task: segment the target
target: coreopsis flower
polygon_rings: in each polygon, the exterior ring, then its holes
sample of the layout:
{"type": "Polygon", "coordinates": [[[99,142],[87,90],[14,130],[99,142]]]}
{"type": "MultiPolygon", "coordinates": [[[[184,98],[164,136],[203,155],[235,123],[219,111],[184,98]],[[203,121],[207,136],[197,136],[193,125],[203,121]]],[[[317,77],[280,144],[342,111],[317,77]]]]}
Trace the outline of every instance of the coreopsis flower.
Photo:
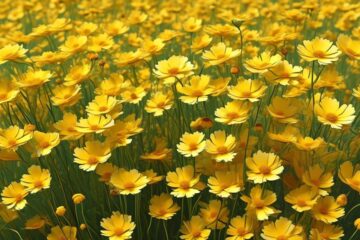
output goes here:
{"type": "Polygon", "coordinates": [[[0,217],[1,217],[3,222],[5,223],[9,223],[15,220],[19,217],[19,215],[17,211],[12,209],[8,209],[4,204],[0,203],[0,217]]]}
{"type": "Polygon", "coordinates": [[[141,49],[137,49],[136,51],[123,52],[119,54],[116,55],[115,63],[120,67],[122,67],[135,64],[143,60],[146,56],[142,50],[141,49]]]}
{"type": "Polygon", "coordinates": [[[60,137],[63,140],[76,140],[80,138],[84,135],[84,133],[78,132],[76,129],[77,117],[76,115],[71,113],[65,112],[63,116],[63,119],[55,123],[54,122],[54,127],[59,131],[60,137]]]}
{"type": "Polygon", "coordinates": [[[222,25],[220,24],[216,24],[214,25],[210,25],[205,27],[205,32],[209,34],[214,36],[225,37],[229,37],[234,36],[239,34],[239,30],[235,27],[231,25],[227,24],[222,25]]]}
{"type": "Polygon", "coordinates": [[[176,213],[176,212],[180,210],[180,208],[174,201],[170,195],[165,193],[163,193],[159,195],[155,195],[150,199],[149,212],[150,216],[156,218],[156,219],[167,220],[171,219],[176,213]]]}
{"type": "Polygon", "coordinates": [[[312,226],[310,240],[315,240],[336,239],[340,239],[344,236],[344,232],[342,228],[339,226],[328,224],[318,221],[312,226]]]}
{"type": "Polygon", "coordinates": [[[114,186],[118,193],[123,195],[136,194],[140,193],[141,189],[142,189],[146,186],[149,181],[149,180],[145,175],[141,174],[138,170],[134,169],[128,171],[128,170],[121,168],[114,171],[111,176],[110,183],[114,186]]]}
{"type": "Polygon", "coordinates": [[[52,90],[53,96],[51,97],[51,101],[53,105],[61,107],[69,107],[74,105],[80,100],[81,94],[81,89],[80,85],[74,85],[68,86],[58,85],[52,90]]]}
{"type": "Polygon", "coordinates": [[[95,89],[95,93],[101,95],[115,96],[119,96],[123,89],[125,89],[129,86],[131,85],[130,81],[125,81],[123,76],[120,74],[114,73],[112,74],[111,74],[109,78],[106,79],[101,81],[97,88],[95,89]]]}
{"type": "Polygon", "coordinates": [[[41,86],[45,83],[50,81],[50,79],[53,75],[50,71],[46,71],[40,70],[31,69],[27,71],[16,83],[20,88],[36,88],[41,86]]]}
{"type": "Polygon", "coordinates": [[[216,131],[210,135],[210,140],[206,140],[206,145],[205,150],[210,154],[212,158],[219,162],[222,161],[227,162],[231,161],[235,157],[237,153],[235,152],[234,152],[236,145],[236,138],[232,135],[231,134],[227,136],[226,135],[225,131],[216,131]]]}
{"type": "Polygon", "coordinates": [[[200,102],[207,101],[208,99],[208,95],[212,94],[212,89],[209,85],[210,81],[210,76],[206,75],[201,75],[199,76],[192,76],[190,79],[189,84],[183,85],[179,83],[176,86],[177,91],[184,95],[179,97],[182,102],[189,104],[194,104],[200,102]]]}
{"type": "Polygon", "coordinates": [[[42,52],[42,54],[37,56],[33,56],[32,55],[31,60],[36,63],[36,66],[41,67],[45,65],[51,64],[55,64],[64,62],[69,56],[69,54],[68,53],[60,52],[44,51],[46,52],[42,52]]]}
{"type": "Polygon", "coordinates": [[[300,56],[304,60],[309,62],[316,61],[320,64],[323,65],[327,65],[338,60],[338,58],[341,54],[341,51],[330,41],[326,39],[317,37],[316,38],[310,41],[311,40],[305,40],[303,41],[303,45],[298,45],[297,49],[300,56]]]}
{"type": "Polygon", "coordinates": [[[155,138],[155,148],[153,151],[144,153],[144,154],[139,157],[144,160],[157,161],[165,161],[170,159],[172,155],[172,151],[171,149],[167,147],[167,142],[165,139],[159,138],[155,138]]]}
{"type": "Polygon", "coordinates": [[[353,94],[352,95],[358,99],[360,100],[360,85],[358,85],[356,89],[355,87],[353,90],[353,94]]]}
{"type": "Polygon", "coordinates": [[[26,205],[27,204],[27,200],[25,198],[28,194],[29,193],[25,187],[21,184],[17,182],[12,182],[6,187],[2,190],[1,195],[2,199],[2,203],[7,206],[8,209],[12,209],[19,210],[23,209],[26,205]]]}
{"type": "Polygon", "coordinates": [[[261,53],[259,57],[253,57],[252,59],[246,60],[244,65],[246,69],[252,73],[264,73],[268,71],[271,68],[279,64],[282,59],[280,55],[276,54],[272,56],[270,52],[266,51],[262,53],[261,53]]]}
{"type": "Polygon", "coordinates": [[[333,176],[331,172],[325,172],[325,170],[323,170],[319,164],[315,164],[317,165],[312,166],[302,175],[302,179],[305,184],[311,187],[314,187],[318,189],[320,195],[323,196],[329,195],[328,194],[329,189],[334,185],[333,179],[333,176]]]}
{"type": "Polygon", "coordinates": [[[164,93],[162,92],[156,92],[151,98],[147,100],[146,104],[145,109],[148,113],[152,113],[155,117],[162,116],[165,110],[170,110],[173,104],[173,96],[171,92],[164,93]]]}
{"type": "Polygon", "coordinates": [[[110,22],[105,25],[105,30],[108,35],[112,36],[116,36],[121,35],[125,33],[129,30],[129,28],[124,22],[117,20],[115,20],[110,22]]]}
{"type": "Polygon", "coordinates": [[[340,165],[340,169],[338,173],[338,175],[341,181],[356,191],[360,193],[360,168],[358,164],[354,166],[353,165],[350,161],[346,161],[340,165]]]}
{"type": "Polygon", "coordinates": [[[59,133],[54,132],[50,132],[46,133],[38,131],[34,131],[32,141],[33,145],[31,146],[33,147],[31,150],[35,156],[39,157],[40,156],[45,156],[51,153],[52,149],[57,146],[60,142],[60,137],[59,133]]]}
{"type": "Polygon", "coordinates": [[[319,137],[315,139],[314,139],[310,137],[298,137],[296,142],[294,142],[294,144],[298,149],[308,151],[312,151],[316,149],[317,149],[325,144],[323,138],[319,137]]]}
{"type": "Polygon", "coordinates": [[[209,46],[212,40],[212,39],[209,35],[205,34],[201,35],[200,35],[193,39],[192,43],[191,47],[190,45],[192,51],[196,53],[200,53],[201,51],[202,50],[208,46],[209,46]]]}
{"type": "Polygon", "coordinates": [[[167,185],[171,187],[172,189],[171,195],[180,198],[184,197],[189,198],[193,197],[196,194],[200,192],[196,187],[200,180],[200,175],[195,173],[194,167],[190,165],[180,168],[176,168],[176,172],[171,172],[173,171],[168,172],[166,177],[167,185]]]}
{"type": "Polygon", "coordinates": [[[284,130],[280,133],[275,133],[269,132],[267,133],[269,138],[272,140],[273,140],[285,143],[295,143],[300,135],[300,132],[298,128],[294,127],[291,125],[287,125],[284,130]]]}
{"type": "Polygon", "coordinates": [[[112,37],[105,33],[94,36],[91,36],[89,39],[88,46],[88,50],[94,52],[100,52],[103,50],[108,50],[114,45],[114,41],[112,37]]]}
{"type": "Polygon", "coordinates": [[[34,230],[43,228],[48,222],[48,220],[44,217],[37,215],[34,216],[26,221],[25,224],[25,229],[30,230],[34,230]]]}
{"type": "Polygon", "coordinates": [[[88,78],[91,71],[91,65],[89,64],[82,64],[78,65],[72,66],[70,70],[66,75],[64,79],[64,83],[62,83],[66,86],[71,86],[76,85],[81,83],[88,78]]]}
{"type": "Polygon", "coordinates": [[[108,114],[108,112],[111,116],[111,112],[121,103],[114,97],[112,96],[103,95],[99,95],[101,96],[96,96],[91,102],[90,101],[86,107],[86,112],[93,115],[97,115],[108,114]]]}
{"type": "Polygon", "coordinates": [[[24,174],[21,179],[21,184],[25,187],[27,191],[33,194],[34,193],[41,191],[41,190],[50,188],[51,177],[50,172],[48,169],[41,169],[41,167],[40,166],[32,165],[32,166],[28,168],[28,174],[24,174]]]}
{"type": "Polygon", "coordinates": [[[301,212],[311,210],[311,209],[316,203],[319,196],[318,194],[318,190],[316,188],[310,187],[306,185],[303,185],[291,191],[285,196],[285,201],[292,205],[292,208],[298,212],[301,212]]]}
{"type": "Polygon", "coordinates": [[[246,209],[249,214],[254,214],[259,221],[268,220],[269,216],[274,214],[278,211],[270,205],[277,201],[276,200],[277,198],[275,193],[269,190],[264,189],[263,190],[261,186],[257,185],[251,189],[250,194],[249,196],[244,195],[240,198],[247,204],[246,209]]]}
{"type": "Polygon", "coordinates": [[[244,79],[239,79],[237,84],[234,86],[229,86],[228,89],[228,96],[231,98],[235,100],[247,100],[251,102],[255,102],[260,100],[265,94],[266,92],[267,86],[258,80],[244,79]]]}
{"type": "Polygon", "coordinates": [[[292,124],[297,123],[298,121],[297,116],[299,109],[299,102],[295,99],[283,98],[279,96],[275,96],[274,98],[273,96],[270,106],[267,107],[268,113],[277,121],[281,123],[292,124]]]}
{"type": "Polygon", "coordinates": [[[75,128],[78,132],[83,133],[101,133],[105,131],[105,130],[114,126],[114,121],[111,116],[112,115],[106,114],[108,115],[88,115],[88,119],[81,118],[77,123],[75,128]]]}
{"type": "Polygon", "coordinates": [[[189,17],[183,24],[183,27],[184,31],[192,33],[196,32],[200,30],[202,24],[202,20],[201,19],[197,19],[193,17],[189,17]]]}
{"type": "Polygon", "coordinates": [[[0,83],[0,104],[7,103],[5,102],[10,102],[16,98],[20,91],[14,82],[10,81],[2,80],[0,83]]]}
{"type": "Polygon", "coordinates": [[[25,144],[30,140],[31,140],[33,136],[33,132],[31,131],[27,131],[26,129],[22,129],[17,126],[10,126],[9,128],[5,129],[0,129],[0,149],[10,149],[15,150],[20,146],[25,144]]]}
{"type": "Polygon", "coordinates": [[[163,80],[165,85],[166,84],[172,84],[178,80],[185,78],[194,74],[195,67],[194,66],[191,62],[189,62],[187,57],[183,56],[172,56],[168,59],[159,61],[155,66],[155,68],[153,71],[156,77],[163,80]]]}
{"type": "Polygon", "coordinates": [[[140,103],[147,93],[144,87],[140,86],[136,87],[130,87],[125,90],[120,94],[122,98],[122,101],[127,102],[132,104],[136,104],[140,103]]]}
{"type": "Polygon", "coordinates": [[[254,181],[254,183],[263,183],[269,181],[274,181],[280,179],[279,175],[283,172],[284,168],[282,165],[282,161],[278,156],[273,153],[269,153],[263,152],[259,150],[250,158],[246,158],[246,165],[248,169],[246,173],[249,180],[254,181]]]}
{"type": "Polygon", "coordinates": [[[294,225],[289,219],[282,217],[281,217],[274,222],[271,222],[265,225],[264,226],[262,230],[261,237],[265,240],[273,240],[277,239],[288,240],[304,240],[304,237],[302,236],[303,230],[304,229],[300,226],[294,225]]]}
{"type": "Polygon", "coordinates": [[[90,22],[83,22],[77,27],[76,27],[75,31],[79,34],[84,36],[88,36],[93,34],[98,28],[98,24],[90,22]]]}
{"type": "Polygon", "coordinates": [[[217,195],[218,196],[223,198],[227,198],[231,196],[231,194],[236,193],[238,193],[241,189],[240,184],[238,180],[238,174],[234,171],[215,171],[215,176],[211,177],[208,178],[208,185],[210,188],[210,192],[217,195]]]}
{"type": "Polygon", "coordinates": [[[98,165],[95,170],[96,174],[99,175],[100,178],[98,179],[102,182],[104,182],[108,184],[110,182],[112,174],[118,169],[117,167],[110,163],[103,163],[98,165]]]}
{"type": "Polygon", "coordinates": [[[7,45],[1,48],[0,51],[0,65],[5,63],[9,61],[13,61],[15,62],[23,60],[27,56],[25,55],[28,51],[28,50],[22,47],[24,46],[16,44],[10,44],[12,45],[7,45]]]}
{"type": "Polygon", "coordinates": [[[132,218],[130,215],[122,214],[115,210],[109,218],[103,218],[100,224],[103,229],[102,231],[101,229],[101,235],[107,237],[112,240],[123,240],[130,239],[132,238],[132,234],[135,227],[136,226],[134,222],[132,222],[132,218]]]}
{"type": "Polygon", "coordinates": [[[215,121],[228,125],[240,124],[245,122],[248,120],[250,111],[251,105],[246,102],[240,101],[231,101],[233,102],[229,102],[223,107],[216,109],[215,113],[216,119],[215,117],[215,121]]]}
{"type": "Polygon", "coordinates": [[[345,54],[351,58],[354,59],[360,60],[360,42],[359,40],[355,40],[348,36],[343,34],[340,34],[337,40],[337,47],[345,54]]]}
{"type": "Polygon", "coordinates": [[[317,118],[322,124],[326,125],[330,125],[331,128],[340,129],[345,125],[351,124],[355,118],[355,111],[354,107],[350,104],[349,105],[345,104],[344,104],[340,106],[340,104],[335,98],[323,97],[315,106],[315,113],[316,111],[317,118]]]}
{"type": "Polygon", "coordinates": [[[204,117],[199,117],[190,123],[190,127],[195,130],[198,131],[200,131],[208,129],[212,127],[213,126],[213,122],[210,118],[204,117]]]}
{"type": "Polygon", "coordinates": [[[79,168],[86,171],[94,171],[98,165],[99,164],[106,162],[111,156],[111,151],[110,147],[106,143],[102,143],[98,141],[88,141],[85,143],[85,147],[81,148],[75,148],[74,151],[74,158],[75,156],[74,162],[80,165],[79,168]]]}
{"type": "Polygon", "coordinates": [[[222,42],[219,43],[211,47],[210,50],[206,50],[202,55],[202,59],[203,58],[205,62],[205,66],[213,66],[221,64],[233,58],[237,57],[241,54],[241,50],[240,49],[234,50],[232,48],[228,47],[222,42]]]}
{"type": "Polygon", "coordinates": [[[64,44],[59,47],[59,49],[63,52],[65,52],[73,55],[74,54],[84,51],[86,48],[88,40],[87,36],[73,36],[75,35],[67,37],[67,38],[64,44]]]}
{"type": "Polygon", "coordinates": [[[77,229],[76,227],[68,226],[63,226],[61,229],[60,226],[56,226],[51,228],[51,233],[47,236],[47,240],[58,240],[62,239],[71,240],[77,240],[76,236],[77,234],[77,229]]]}
{"type": "Polygon", "coordinates": [[[300,74],[301,74],[302,68],[299,66],[294,66],[290,64],[287,60],[284,60],[279,63],[270,69],[270,71],[266,71],[263,75],[268,82],[272,84],[289,85],[292,80],[297,79],[300,74]]]}
{"type": "Polygon", "coordinates": [[[201,132],[187,133],[188,132],[184,133],[180,139],[180,142],[181,143],[177,144],[177,149],[179,153],[180,153],[186,157],[195,157],[197,156],[205,149],[206,143],[204,140],[205,135],[201,132]]]}
{"type": "Polygon", "coordinates": [[[228,221],[229,209],[225,206],[222,204],[220,200],[210,200],[208,204],[206,203],[200,203],[200,212],[199,214],[205,222],[207,227],[211,229],[223,229],[228,221]]]}
{"type": "Polygon", "coordinates": [[[233,218],[230,220],[230,224],[226,232],[228,236],[225,240],[244,240],[251,239],[254,235],[254,228],[252,219],[245,215],[243,216],[237,216],[233,218]]]}
{"type": "Polygon", "coordinates": [[[146,40],[143,45],[142,47],[142,51],[148,56],[158,55],[162,52],[161,51],[165,46],[165,44],[161,39],[157,38],[153,40],[146,40]]]}
{"type": "Polygon", "coordinates": [[[340,217],[344,216],[345,212],[344,208],[341,207],[335,200],[333,196],[324,196],[326,197],[319,198],[317,202],[313,207],[312,210],[312,214],[315,219],[323,222],[328,224],[331,223],[338,221],[340,217]]]}
{"type": "Polygon", "coordinates": [[[180,239],[189,240],[207,240],[210,235],[211,231],[211,230],[207,228],[206,222],[199,216],[192,216],[190,220],[191,221],[184,221],[180,229],[180,239]]]}
{"type": "Polygon", "coordinates": [[[226,78],[218,78],[212,81],[211,86],[212,90],[212,94],[211,95],[215,97],[220,96],[226,93],[227,92],[227,88],[229,83],[231,79],[232,78],[228,77],[226,78]]]}

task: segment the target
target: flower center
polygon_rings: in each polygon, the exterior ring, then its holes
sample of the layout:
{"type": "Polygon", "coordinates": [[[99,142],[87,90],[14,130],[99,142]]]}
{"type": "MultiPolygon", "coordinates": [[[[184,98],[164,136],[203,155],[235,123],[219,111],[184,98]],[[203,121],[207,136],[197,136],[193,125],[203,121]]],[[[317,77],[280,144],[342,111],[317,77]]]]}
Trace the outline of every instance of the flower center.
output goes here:
{"type": "Polygon", "coordinates": [[[262,174],[266,175],[271,173],[271,168],[268,166],[261,166],[260,169],[259,169],[262,174]]]}
{"type": "Polygon", "coordinates": [[[303,200],[298,200],[297,203],[298,206],[303,207],[307,205],[305,201],[303,200]]]}
{"type": "Polygon", "coordinates": [[[224,154],[228,153],[228,150],[226,146],[221,146],[217,148],[217,152],[220,154],[224,154]]]}
{"type": "Polygon", "coordinates": [[[187,146],[189,146],[189,150],[192,151],[196,150],[198,148],[198,144],[196,143],[191,143],[187,146]]]}
{"type": "Polygon", "coordinates": [[[330,113],[326,115],[326,118],[329,122],[334,123],[338,121],[338,116],[334,114],[330,113]]]}
{"type": "Polygon", "coordinates": [[[106,106],[101,106],[100,108],[99,106],[99,111],[103,111],[101,112],[106,111],[108,110],[108,107],[106,106]]]}
{"type": "Polygon", "coordinates": [[[318,58],[324,58],[326,55],[326,53],[322,51],[314,51],[313,55],[318,58]]]}
{"type": "Polygon", "coordinates": [[[124,186],[125,189],[131,189],[135,188],[136,185],[132,182],[127,182],[129,183],[125,183],[124,186]]]}
{"type": "Polygon", "coordinates": [[[93,165],[98,163],[98,161],[97,157],[93,156],[90,156],[88,160],[88,164],[93,165]]]}
{"type": "Polygon", "coordinates": [[[179,186],[180,184],[180,188],[185,189],[186,190],[190,188],[190,185],[188,181],[184,181],[180,182],[179,186]]]}
{"type": "Polygon", "coordinates": [[[179,69],[177,68],[172,68],[168,70],[168,73],[171,75],[177,75],[179,73],[179,69]]]}

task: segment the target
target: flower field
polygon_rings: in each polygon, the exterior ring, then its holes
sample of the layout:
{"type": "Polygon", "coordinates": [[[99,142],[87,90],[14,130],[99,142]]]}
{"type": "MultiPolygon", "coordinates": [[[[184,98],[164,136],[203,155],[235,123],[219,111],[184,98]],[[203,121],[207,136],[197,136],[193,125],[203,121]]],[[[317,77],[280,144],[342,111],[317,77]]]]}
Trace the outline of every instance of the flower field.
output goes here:
{"type": "Polygon", "coordinates": [[[240,0],[172,0],[2,0],[0,7],[0,240],[126,240],[170,240],[174,239],[195,240],[360,240],[360,2],[348,0],[240,0]]]}

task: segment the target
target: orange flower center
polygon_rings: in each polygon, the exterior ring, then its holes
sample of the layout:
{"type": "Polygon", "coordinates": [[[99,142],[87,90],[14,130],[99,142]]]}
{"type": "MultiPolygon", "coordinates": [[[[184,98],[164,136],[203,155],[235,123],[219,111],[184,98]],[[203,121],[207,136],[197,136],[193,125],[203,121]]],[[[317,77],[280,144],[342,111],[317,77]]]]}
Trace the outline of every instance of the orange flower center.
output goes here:
{"type": "Polygon", "coordinates": [[[326,53],[322,51],[314,51],[313,55],[318,58],[322,58],[326,57],[326,53]]]}
{"type": "Polygon", "coordinates": [[[271,173],[271,168],[268,166],[261,166],[260,169],[259,169],[262,174],[266,175],[271,173]]]}
{"type": "Polygon", "coordinates": [[[288,238],[288,237],[281,235],[282,236],[278,236],[277,239],[278,240],[287,240],[288,238]]]}
{"type": "Polygon", "coordinates": [[[179,73],[179,69],[177,68],[172,68],[168,70],[168,73],[171,75],[177,75],[179,73]]]}
{"type": "Polygon", "coordinates": [[[242,91],[242,96],[245,97],[250,97],[252,94],[252,92],[248,91],[244,91],[243,93],[242,91]]]}
{"type": "Polygon", "coordinates": [[[217,148],[217,152],[220,154],[224,154],[228,153],[228,150],[226,146],[221,146],[217,148]]]}
{"type": "Polygon", "coordinates": [[[198,97],[203,96],[203,92],[200,90],[197,90],[193,91],[192,95],[196,97],[198,97]]]}
{"type": "Polygon", "coordinates": [[[137,99],[138,97],[135,93],[131,93],[130,98],[133,99],[137,99]]]}
{"type": "Polygon", "coordinates": [[[16,145],[17,143],[18,142],[14,139],[12,139],[8,141],[9,148],[10,147],[12,147],[16,145]]]}
{"type": "Polygon", "coordinates": [[[190,185],[188,181],[182,181],[182,183],[181,181],[179,185],[180,187],[181,188],[187,190],[190,188],[190,185]]]}
{"type": "Polygon", "coordinates": [[[189,150],[192,151],[196,150],[198,148],[198,144],[196,143],[191,143],[187,146],[189,146],[189,150]]]}
{"type": "Polygon", "coordinates": [[[326,115],[326,118],[329,122],[334,123],[338,121],[338,116],[334,114],[330,113],[326,115]]]}
{"type": "Polygon", "coordinates": [[[196,231],[193,233],[193,237],[196,238],[200,237],[201,236],[201,232],[200,231],[196,231]]]}
{"type": "Polygon", "coordinates": [[[42,188],[43,186],[43,182],[40,180],[34,182],[34,187],[37,188],[42,188]]]}
{"type": "Polygon", "coordinates": [[[88,164],[90,164],[91,165],[99,163],[98,162],[98,161],[97,157],[93,156],[91,156],[88,158],[88,162],[87,160],[88,164]]]}
{"type": "Polygon", "coordinates": [[[159,217],[160,216],[165,216],[163,215],[167,214],[167,211],[164,209],[160,209],[158,212],[159,217]]]}
{"type": "Polygon", "coordinates": [[[3,100],[7,98],[7,94],[5,93],[1,94],[0,95],[0,100],[3,100]]]}
{"type": "Polygon", "coordinates": [[[95,131],[100,129],[101,128],[97,125],[92,125],[91,124],[90,129],[95,131]]]}
{"type": "Polygon", "coordinates": [[[229,112],[228,114],[227,112],[227,117],[230,119],[234,119],[239,117],[238,113],[234,112],[229,112]]]}
{"type": "Polygon", "coordinates": [[[40,147],[44,149],[49,147],[50,146],[52,145],[48,142],[42,142],[44,143],[40,143],[40,147]]]}
{"type": "Polygon", "coordinates": [[[108,107],[106,106],[101,106],[100,108],[99,106],[99,111],[107,111],[108,109],[108,107]]]}
{"type": "Polygon", "coordinates": [[[127,182],[129,183],[125,183],[124,186],[125,189],[132,189],[136,187],[136,185],[132,182],[127,182]]]}
{"type": "Polygon", "coordinates": [[[246,233],[246,231],[242,228],[238,228],[237,231],[238,236],[244,236],[246,233]]]}
{"type": "Polygon", "coordinates": [[[15,202],[18,203],[22,201],[23,199],[23,195],[19,194],[15,197],[15,202]]]}
{"type": "Polygon", "coordinates": [[[263,200],[259,199],[256,199],[253,201],[256,208],[256,209],[260,209],[264,208],[265,205],[263,200]]]}
{"type": "Polygon", "coordinates": [[[307,205],[305,201],[303,200],[298,200],[297,203],[298,206],[303,207],[307,205]]]}
{"type": "Polygon", "coordinates": [[[320,213],[324,215],[327,215],[328,213],[328,209],[324,207],[321,207],[319,210],[320,213]]]}
{"type": "Polygon", "coordinates": [[[117,236],[121,236],[124,232],[125,231],[121,228],[118,228],[114,230],[114,235],[117,236]]]}

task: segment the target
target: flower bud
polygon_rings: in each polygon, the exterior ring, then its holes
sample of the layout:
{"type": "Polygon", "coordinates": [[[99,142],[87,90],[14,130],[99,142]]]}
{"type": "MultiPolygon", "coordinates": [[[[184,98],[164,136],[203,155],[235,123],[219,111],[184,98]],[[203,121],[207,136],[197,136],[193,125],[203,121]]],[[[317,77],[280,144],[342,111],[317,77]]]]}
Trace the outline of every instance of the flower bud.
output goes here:
{"type": "Polygon", "coordinates": [[[85,230],[87,228],[86,224],[82,223],[80,226],[80,230],[85,230]]]}
{"type": "Polygon", "coordinates": [[[339,195],[336,199],[336,203],[340,205],[341,206],[345,206],[347,203],[347,196],[344,194],[339,195]]]}
{"type": "Polygon", "coordinates": [[[77,193],[72,196],[72,201],[73,199],[74,204],[79,204],[85,200],[85,196],[84,195],[80,193],[77,193]]]}
{"type": "Polygon", "coordinates": [[[360,218],[358,218],[354,221],[354,225],[358,231],[359,229],[360,231],[360,218]]]}
{"type": "Polygon", "coordinates": [[[55,212],[56,214],[56,215],[60,216],[64,216],[66,212],[66,208],[64,206],[61,206],[57,207],[55,212]]]}
{"type": "Polygon", "coordinates": [[[238,74],[239,72],[239,68],[234,66],[233,67],[232,66],[230,70],[231,74],[238,74]]]}

